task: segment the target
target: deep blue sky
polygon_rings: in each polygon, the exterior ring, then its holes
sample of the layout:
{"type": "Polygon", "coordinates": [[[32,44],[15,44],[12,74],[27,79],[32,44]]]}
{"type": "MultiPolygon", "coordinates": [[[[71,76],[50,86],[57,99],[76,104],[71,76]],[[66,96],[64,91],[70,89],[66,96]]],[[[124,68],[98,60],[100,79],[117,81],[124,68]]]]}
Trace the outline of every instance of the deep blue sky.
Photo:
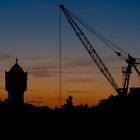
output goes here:
{"type": "MultiPolygon", "coordinates": [[[[11,49],[17,48],[17,51],[11,52],[14,55],[21,52],[17,52],[21,50],[27,51],[25,49],[37,50],[39,46],[43,50],[46,45],[49,44],[52,46],[57,45],[53,42],[58,42],[58,28],[59,4],[62,3],[69,9],[77,15],[81,17],[85,20],[90,24],[95,26],[98,30],[108,36],[115,42],[126,49],[130,47],[138,47],[140,29],[139,31],[140,19],[140,4],[139,0],[92,0],[94,1],[88,0],[45,0],[0,0],[0,15],[1,19],[0,26],[0,36],[1,46],[4,50],[10,53],[11,49]]],[[[69,33],[66,38],[69,38],[69,33]]]]}
{"type": "MultiPolygon", "coordinates": [[[[15,57],[17,56],[26,70],[28,70],[34,78],[38,77],[43,78],[52,76],[58,69],[59,47],[59,4],[63,4],[74,13],[83,19],[88,23],[96,28],[100,32],[107,36],[111,40],[120,46],[120,47],[134,56],[139,57],[140,49],[139,45],[140,43],[140,0],[0,0],[0,58],[1,82],[5,83],[4,82],[4,71],[10,68],[14,62],[15,57]],[[50,71],[50,75],[45,73],[50,71]]],[[[75,62],[75,59],[79,60],[79,66],[81,66],[82,60],[89,59],[87,54],[81,45],[71,28],[67,22],[66,18],[63,14],[62,19],[62,31],[63,57],[63,62],[67,65],[63,67],[74,66],[76,65],[71,63],[75,62]]],[[[92,42],[101,55],[108,54],[107,60],[111,60],[113,56],[109,51],[105,52],[105,48],[102,49],[96,42],[92,41],[92,42]]],[[[106,62],[113,65],[114,65],[114,62],[106,62]]],[[[90,59],[87,63],[91,65],[90,59]]],[[[83,66],[86,64],[83,60],[83,66]]],[[[4,83],[1,87],[4,88],[4,83]]],[[[119,69],[122,67],[120,65],[119,69]]],[[[76,67],[73,69],[76,70],[76,67]]]]}

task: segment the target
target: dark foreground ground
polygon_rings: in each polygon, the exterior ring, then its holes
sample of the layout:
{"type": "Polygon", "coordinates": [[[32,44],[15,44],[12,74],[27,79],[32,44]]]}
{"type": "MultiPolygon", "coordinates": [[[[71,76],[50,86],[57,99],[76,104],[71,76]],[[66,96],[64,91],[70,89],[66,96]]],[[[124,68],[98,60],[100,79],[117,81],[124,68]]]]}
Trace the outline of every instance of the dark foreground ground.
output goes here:
{"type": "Polygon", "coordinates": [[[138,97],[129,97],[121,98],[117,96],[111,96],[107,99],[102,100],[97,106],[90,107],[87,105],[82,105],[74,106],[71,102],[67,102],[60,108],[52,109],[46,106],[42,107],[37,107],[30,104],[25,104],[21,106],[10,106],[5,102],[0,102],[0,122],[1,120],[0,128],[1,128],[0,132],[1,136],[5,139],[10,136],[11,139],[37,139],[41,140],[48,139],[52,140],[53,139],[69,139],[76,140],[83,139],[87,140],[98,139],[113,139],[111,140],[118,139],[132,139],[136,140],[140,138],[140,101],[138,97]]]}

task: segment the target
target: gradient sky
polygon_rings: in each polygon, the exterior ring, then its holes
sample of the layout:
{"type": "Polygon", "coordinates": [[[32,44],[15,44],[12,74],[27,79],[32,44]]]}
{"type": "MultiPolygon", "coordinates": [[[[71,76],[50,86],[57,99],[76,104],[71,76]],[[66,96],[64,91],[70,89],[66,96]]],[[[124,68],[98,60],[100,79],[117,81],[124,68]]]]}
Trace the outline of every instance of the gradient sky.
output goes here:
{"type": "MultiPolygon", "coordinates": [[[[133,56],[135,57],[139,57],[140,51],[140,1],[138,0],[0,0],[0,67],[0,96],[2,100],[7,99],[7,93],[5,90],[5,70],[8,71],[14,65],[16,56],[19,60],[19,63],[25,71],[28,71],[28,90],[25,94],[25,102],[32,103],[38,105],[47,105],[53,107],[59,104],[59,26],[59,4],[63,4],[74,13],[96,28],[96,29],[133,56]]],[[[73,95],[75,104],[85,103],[96,105],[100,99],[106,98],[112,94],[115,95],[116,93],[94,63],[87,53],[68,23],[65,16],[62,13],[62,69],[63,73],[62,84],[62,101],[64,103],[68,95],[73,95]]],[[[122,82],[122,78],[121,67],[127,65],[120,58],[116,57],[114,53],[99,42],[95,37],[89,36],[92,44],[102,58],[118,84],[121,88],[122,82]]],[[[137,78],[135,72],[131,82],[131,86],[138,86],[137,78]]]]}

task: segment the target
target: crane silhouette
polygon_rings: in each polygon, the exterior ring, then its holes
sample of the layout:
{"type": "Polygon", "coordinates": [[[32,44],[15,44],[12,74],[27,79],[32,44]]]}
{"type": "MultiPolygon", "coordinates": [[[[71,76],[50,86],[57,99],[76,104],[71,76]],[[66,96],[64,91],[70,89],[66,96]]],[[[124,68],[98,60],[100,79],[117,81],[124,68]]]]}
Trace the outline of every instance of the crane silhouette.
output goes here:
{"type": "Polygon", "coordinates": [[[132,57],[131,55],[127,53],[111,41],[105,37],[105,36],[100,33],[95,29],[89,25],[84,21],[74,14],[69,10],[66,8],[65,8],[61,3],[60,8],[63,12],[72,28],[79,39],[88,53],[92,59],[94,61],[101,72],[110,84],[115,90],[118,94],[119,95],[127,96],[128,94],[128,89],[129,85],[130,75],[132,72],[132,67],[135,69],[139,77],[140,77],[140,73],[138,69],[137,68],[138,63],[136,58],[132,57]],[[115,81],[112,75],[105,64],[104,63],[97,52],[94,48],[85,34],[81,29],[77,23],[77,22],[81,24],[82,25],[93,34],[108,47],[113,51],[122,59],[127,63],[127,67],[126,68],[123,72],[125,76],[124,81],[123,88],[119,88],[119,87],[115,81]]]}

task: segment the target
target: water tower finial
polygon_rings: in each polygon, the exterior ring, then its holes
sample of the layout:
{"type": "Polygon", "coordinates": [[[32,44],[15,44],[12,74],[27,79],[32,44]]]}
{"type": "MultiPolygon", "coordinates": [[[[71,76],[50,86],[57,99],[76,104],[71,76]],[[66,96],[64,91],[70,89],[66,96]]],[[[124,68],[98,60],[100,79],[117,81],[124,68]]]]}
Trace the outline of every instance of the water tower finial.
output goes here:
{"type": "Polygon", "coordinates": [[[18,58],[16,56],[16,63],[18,63],[18,58]]]}

